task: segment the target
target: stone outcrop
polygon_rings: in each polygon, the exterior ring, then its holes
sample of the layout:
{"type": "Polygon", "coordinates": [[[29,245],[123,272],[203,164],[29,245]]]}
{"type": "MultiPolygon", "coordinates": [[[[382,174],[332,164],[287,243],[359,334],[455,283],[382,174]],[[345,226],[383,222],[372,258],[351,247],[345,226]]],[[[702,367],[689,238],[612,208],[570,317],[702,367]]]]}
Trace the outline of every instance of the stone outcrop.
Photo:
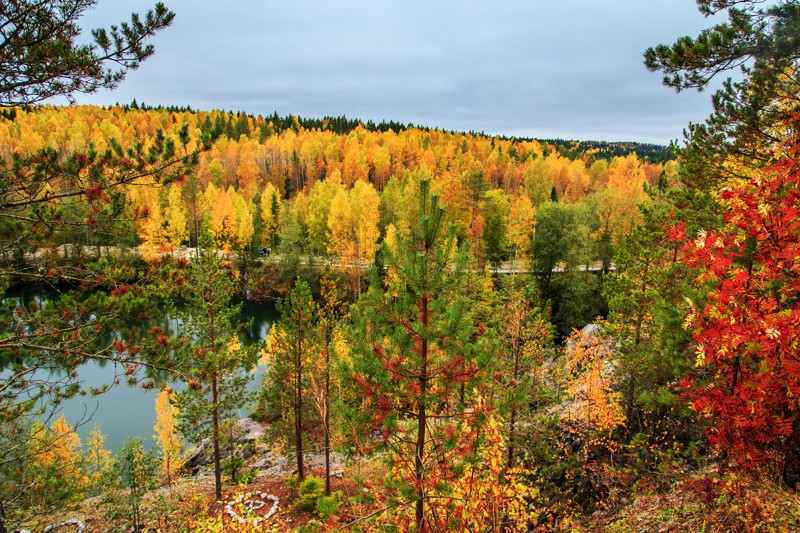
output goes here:
{"type": "MultiPolygon", "coordinates": [[[[236,447],[236,453],[242,458],[246,460],[255,455],[258,443],[264,436],[264,430],[261,424],[249,417],[237,420],[239,438],[236,447]]],[[[213,460],[213,447],[211,439],[207,438],[202,440],[199,444],[189,451],[183,466],[182,470],[185,474],[192,475],[197,475],[207,466],[212,464],[213,460]]],[[[226,458],[230,455],[229,449],[221,449],[222,460],[226,458]]]]}

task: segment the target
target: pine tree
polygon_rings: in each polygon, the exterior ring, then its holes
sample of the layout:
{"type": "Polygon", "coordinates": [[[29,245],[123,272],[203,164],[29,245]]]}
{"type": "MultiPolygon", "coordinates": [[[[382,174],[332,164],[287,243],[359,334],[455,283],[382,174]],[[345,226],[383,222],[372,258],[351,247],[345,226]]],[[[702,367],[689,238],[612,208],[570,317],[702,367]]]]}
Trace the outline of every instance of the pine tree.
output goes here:
{"type": "Polygon", "coordinates": [[[308,283],[298,279],[287,299],[278,305],[281,317],[273,326],[270,331],[265,362],[269,369],[268,381],[274,394],[270,394],[270,401],[282,406],[288,406],[288,410],[291,414],[292,438],[294,443],[296,464],[299,479],[303,481],[305,474],[303,455],[304,446],[303,439],[306,428],[304,421],[307,400],[306,396],[311,365],[311,356],[319,352],[319,341],[315,327],[315,321],[317,317],[317,307],[313,300],[308,283]]]}
{"type": "Polygon", "coordinates": [[[249,378],[246,372],[254,366],[257,357],[255,346],[241,347],[237,332],[245,326],[239,321],[240,305],[231,303],[235,282],[227,269],[223,267],[216,251],[203,247],[199,257],[189,264],[191,285],[185,293],[185,311],[178,313],[184,324],[184,330],[178,340],[177,356],[183,373],[192,377],[187,389],[177,394],[176,401],[179,411],[179,429],[191,442],[198,442],[208,435],[212,441],[216,498],[221,498],[221,472],[220,425],[223,419],[232,417],[247,400],[246,387],[249,378]]]}
{"type": "Polygon", "coordinates": [[[117,452],[114,463],[115,485],[121,489],[124,495],[112,494],[107,495],[112,499],[120,498],[122,505],[129,506],[132,530],[136,533],[142,531],[141,505],[145,494],[157,486],[157,461],[153,451],[145,449],[142,437],[129,437],[117,452]]]}
{"type": "Polygon", "coordinates": [[[370,418],[373,425],[383,429],[383,441],[391,451],[394,468],[390,483],[415,505],[413,523],[418,531],[425,531],[443,518],[437,514],[447,507],[443,483],[457,471],[456,449],[472,436],[474,421],[458,400],[460,385],[467,382],[471,391],[487,354],[475,348],[479,335],[470,315],[470,303],[465,293],[463,272],[472,266],[470,254],[457,248],[454,226],[448,231],[443,225],[444,213],[437,196],[431,194],[429,181],[421,180],[419,187],[419,214],[409,236],[399,238],[395,249],[383,248],[384,263],[397,274],[386,286],[375,280],[354,313],[356,326],[352,336],[352,377],[363,399],[357,410],[370,418]]]}
{"type": "Polygon", "coordinates": [[[175,16],[160,2],[143,19],[136,14],[132,15],[131,21],[112,27],[111,32],[101,28],[92,32],[94,44],[77,44],[81,29],[76,22],[95,4],[84,0],[59,0],[43,3],[31,0],[3,0],[0,4],[0,25],[5,28],[4,39],[3,81],[0,85],[0,107],[38,103],[51,97],[63,95],[72,100],[73,93],[93,93],[100,89],[114,89],[124,78],[126,71],[135,69],[154,52],[153,46],[145,43],[147,39],[171,24],[175,16]],[[108,67],[119,68],[115,72],[108,67]]]}
{"type": "Polygon", "coordinates": [[[741,72],[738,80],[727,79],[713,96],[714,112],[706,122],[689,125],[686,147],[680,154],[683,184],[706,189],[721,184],[732,177],[747,177],[745,169],[762,168],[772,161],[772,151],[781,148],[782,133],[781,125],[787,123],[799,111],[797,95],[800,90],[797,70],[800,65],[800,43],[797,38],[800,21],[800,6],[796,0],[766,3],[755,0],[697,0],[698,8],[704,16],[717,15],[714,26],[704,30],[696,37],[683,36],[671,45],[659,45],[645,51],[645,66],[652,71],[661,71],[664,75],[664,84],[678,91],[689,89],[704,89],[714,78],[738,68],[741,72]]]}

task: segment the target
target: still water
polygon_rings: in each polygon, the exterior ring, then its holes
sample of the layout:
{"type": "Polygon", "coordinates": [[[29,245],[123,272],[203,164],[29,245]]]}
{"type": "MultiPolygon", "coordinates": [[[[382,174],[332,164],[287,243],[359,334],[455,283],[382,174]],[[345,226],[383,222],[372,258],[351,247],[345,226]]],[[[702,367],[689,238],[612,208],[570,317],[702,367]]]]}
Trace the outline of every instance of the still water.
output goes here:
{"type": "MultiPolygon", "coordinates": [[[[122,377],[121,384],[98,396],[77,396],[61,404],[56,411],[51,410],[48,414],[53,420],[63,414],[70,423],[79,425],[77,430],[83,444],[93,427],[97,426],[107,436],[105,447],[110,450],[116,450],[129,436],[142,436],[147,446],[151,446],[155,416],[155,403],[158,392],[125,385],[122,377]]],[[[242,343],[248,345],[264,340],[270,327],[278,315],[273,303],[245,302],[242,308],[243,319],[253,321],[242,334],[242,343]]],[[[84,387],[97,386],[112,382],[123,373],[121,367],[110,364],[91,363],[80,367],[78,373],[84,387]]],[[[7,296],[16,298],[25,303],[35,301],[40,305],[46,305],[48,299],[54,297],[54,293],[49,293],[39,288],[17,290],[7,296]]],[[[176,320],[164,313],[152,319],[148,325],[159,325],[170,333],[175,333],[178,325],[176,320]]],[[[251,390],[260,385],[261,371],[252,376],[251,390]]]]}

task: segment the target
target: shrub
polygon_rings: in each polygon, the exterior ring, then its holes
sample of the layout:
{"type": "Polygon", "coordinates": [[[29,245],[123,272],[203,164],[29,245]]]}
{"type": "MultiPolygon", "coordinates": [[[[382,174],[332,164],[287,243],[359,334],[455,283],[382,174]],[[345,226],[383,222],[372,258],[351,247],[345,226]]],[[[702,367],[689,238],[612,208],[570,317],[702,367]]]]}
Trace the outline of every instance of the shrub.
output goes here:
{"type": "Polygon", "coordinates": [[[298,500],[296,504],[297,508],[304,511],[312,512],[316,511],[317,505],[317,501],[322,495],[324,491],[324,484],[322,479],[316,476],[309,475],[299,484],[298,491],[298,500]]]}

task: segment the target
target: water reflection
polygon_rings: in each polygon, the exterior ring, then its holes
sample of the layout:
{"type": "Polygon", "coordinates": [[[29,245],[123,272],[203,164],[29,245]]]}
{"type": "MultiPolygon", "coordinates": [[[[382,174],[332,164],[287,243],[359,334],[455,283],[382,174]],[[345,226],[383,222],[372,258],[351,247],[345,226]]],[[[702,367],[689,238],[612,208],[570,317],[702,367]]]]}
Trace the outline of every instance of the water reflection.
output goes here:
{"type": "MultiPolygon", "coordinates": [[[[71,424],[79,424],[78,433],[84,443],[90,430],[96,425],[107,435],[106,448],[114,451],[131,435],[141,435],[149,447],[153,442],[152,435],[155,422],[155,402],[158,392],[125,385],[124,367],[109,361],[87,363],[78,369],[78,377],[86,391],[90,387],[101,387],[120,379],[121,384],[98,396],[85,395],[72,398],[61,403],[55,412],[51,407],[46,416],[52,420],[62,413],[71,424]]],[[[278,315],[275,306],[271,303],[253,302],[244,302],[242,309],[243,320],[253,320],[241,334],[243,344],[249,345],[264,340],[270,327],[278,315]]],[[[45,306],[59,296],[57,291],[41,287],[16,289],[7,293],[6,300],[25,307],[45,306]]],[[[182,328],[181,319],[170,315],[165,311],[160,311],[157,316],[152,316],[146,322],[130,323],[145,332],[154,326],[162,327],[168,335],[174,335],[182,328]]],[[[256,375],[250,385],[257,388],[260,377],[256,375]]],[[[108,344],[117,336],[109,331],[108,344]]]]}

